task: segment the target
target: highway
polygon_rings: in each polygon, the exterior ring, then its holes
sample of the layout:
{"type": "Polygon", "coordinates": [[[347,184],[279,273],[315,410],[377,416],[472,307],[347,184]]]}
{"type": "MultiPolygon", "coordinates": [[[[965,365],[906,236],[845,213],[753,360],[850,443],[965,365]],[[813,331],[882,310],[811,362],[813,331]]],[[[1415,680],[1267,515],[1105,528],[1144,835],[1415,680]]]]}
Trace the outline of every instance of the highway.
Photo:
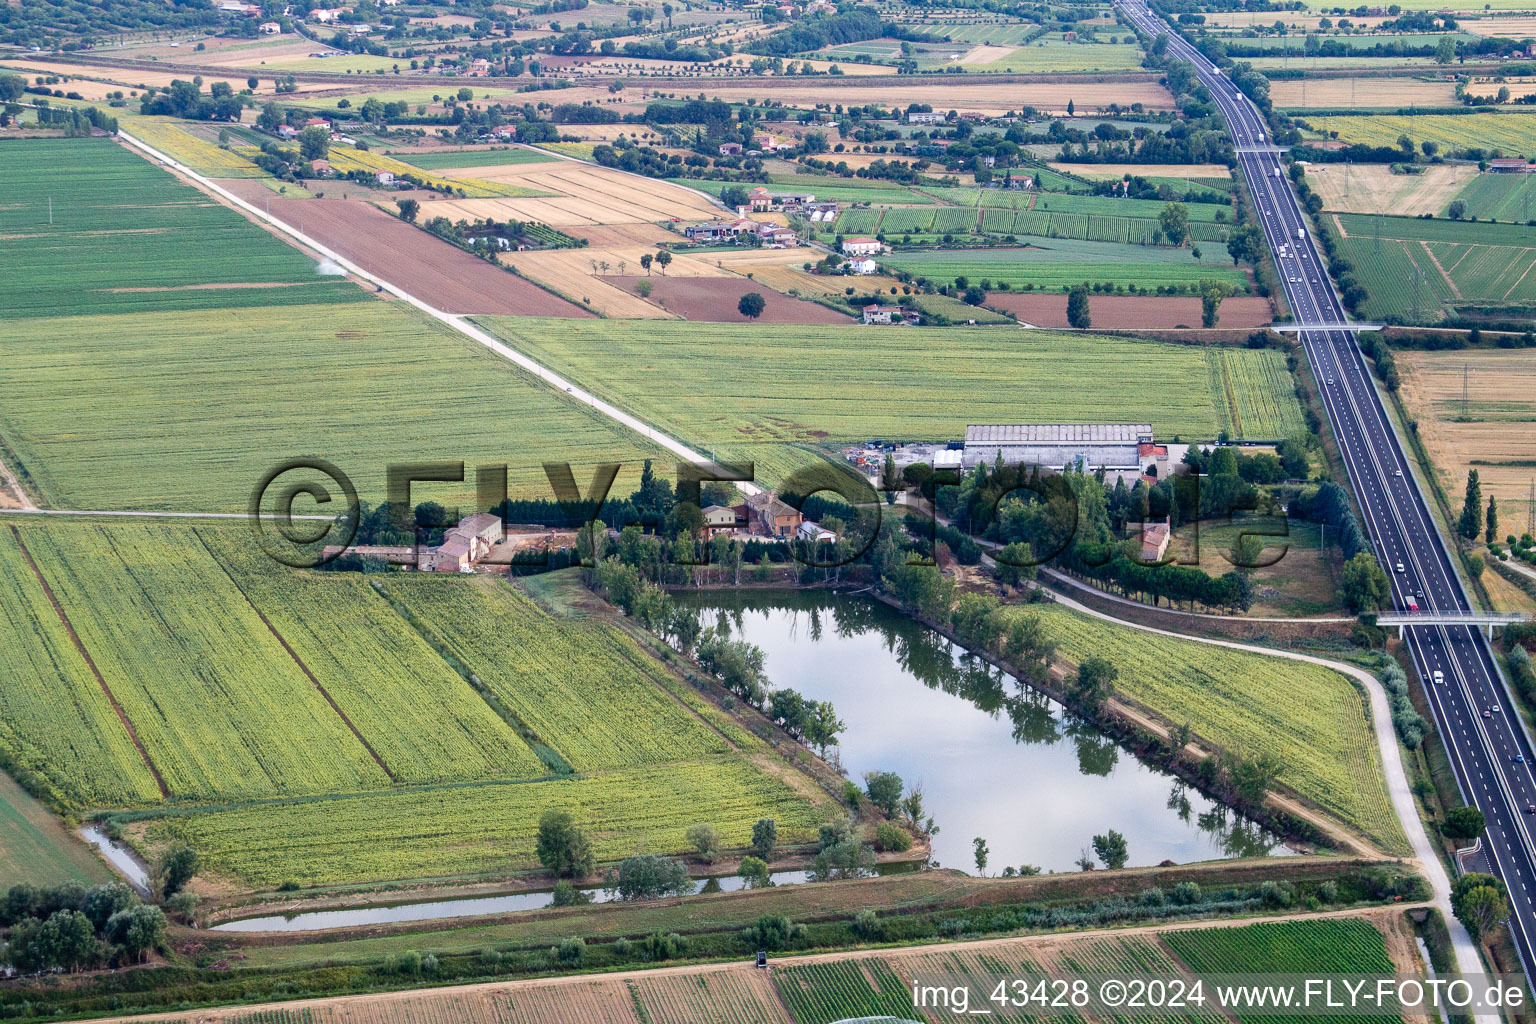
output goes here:
{"type": "MultiPolygon", "coordinates": [[[[1473,608],[1392,425],[1353,331],[1328,328],[1349,323],[1277,151],[1270,145],[1263,115],[1219,69],[1138,0],[1123,0],[1119,8],[1149,40],[1165,33],[1172,57],[1190,62],[1223,111],[1295,321],[1312,328],[1299,332],[1378,559],[1391,577],[1393,604],[1400,613],[1465,612],[1473,608]]],[[[1404,628],[1406,642],[1429,697],[1437,727],[1449,753],[1464,799],[1482,809],[1488,821],[1483,846],[1510,890],[1511,932],[1529,976],[1536,926],[1536,780],[1531,773],[1536,757],[1487,641],[1476,627],[1427,625],[1404,628]]]]}

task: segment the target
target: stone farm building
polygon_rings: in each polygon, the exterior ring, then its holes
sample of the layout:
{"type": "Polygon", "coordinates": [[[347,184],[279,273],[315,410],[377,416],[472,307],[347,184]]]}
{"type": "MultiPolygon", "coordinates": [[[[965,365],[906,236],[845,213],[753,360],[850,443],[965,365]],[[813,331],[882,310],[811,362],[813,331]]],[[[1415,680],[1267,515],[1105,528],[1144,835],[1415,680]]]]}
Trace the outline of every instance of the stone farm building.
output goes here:
{"type": "Polygon", "coordinates": [[[971,425],[966,427],[963,463],[967,468],[996,462],[1000,455],[1005,464],[1035,465],[1059,471],[1073,467],[1093,472],[1103,466],[1109,484],[1123,478],[1129,485],[1144,476],[1159,479],[1167,478],[1170,469],[1167,445],[1155,443],[1151,424],[1016,424],[1012,425],[971,425]]]}
{"type": "Polygon", "coordinates": [[[438,572],[461,572],[469,570],[474,564],[487,555],[495,544],[501,541],[504,535],[504,525],[498,516],[488,513],[478,513],[465,518],[456,526],[445,531],[443,543],[431,553],[428,563],[430,570],[438,572]]]}
{"type": "Polygon", "coordinates": [[[774,538],[787,538],[795,536],[803,520],[800,512],[780,499],[771,491],[759,491],[746,499],[754,531],[774,538]]]}

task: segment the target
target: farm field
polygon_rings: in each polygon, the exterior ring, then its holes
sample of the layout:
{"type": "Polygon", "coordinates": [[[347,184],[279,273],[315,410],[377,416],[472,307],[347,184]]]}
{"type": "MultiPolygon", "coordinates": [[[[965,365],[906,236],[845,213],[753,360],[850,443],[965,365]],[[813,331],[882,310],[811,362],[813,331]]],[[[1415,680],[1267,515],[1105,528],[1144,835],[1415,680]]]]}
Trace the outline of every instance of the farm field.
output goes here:
{"type": "MultiPolygon", "coordinates": [[[[932,193],[943,198],[969,198],[974,195],[980,205],[927,209],[847,210],[840,215],[834,229],[841,234],[872,234],[892,239],[913,236],[924,239],[950,235],[1030,236],[1087,240],[1141,246],[1153,245],[1162,237],[1157,218],[1166,204],[1155,201],[1051,193],[934,189],[932,193]]],[[[1197,242],[1225,240],[1226,227],[1217,217],[1229,216],[1229,207],[1206,203],[1182,204],[1189,213],[1191,237],[1197,242]]]]}
{"type": "Polygon", "coordinates": [[[1299,43],[1297,53],[1290,56],[1269,56],[1248,58],[1246,62],[1261,71],[1323,71],[1378,70],[1393,68],[1421,68],[1427,70],[1435,66],[1431,57],[1401,57],[1345,55],[1335,56],[1301,56],[1299,43]]]}
{"type": "Polygon", "coordinates": [[[1477,468],[1484,495],[1496,497],[1500,514],[1498,537],[1524,533],[1530,507],[1529,486],[1536,460],[1536,434],[1529,430],[1530,398],[1536,385],[1536,351],[1491,349],[1435,352],[1400,349],[1397,355],[1402,381],[1400,393],[1409,415],[1419,423],[1419,432],[1430,455],[1441,488],[1459,504],[1468,469],[1477,468]],[[1462,420],[1462,391],[1464,375],[1467,389],[1467,420],[1462,420]]]}
{"type": "Polygon", "coordinates": [[[423,203],[420,218],[424,221],[436,215],[456,220],[485,218],[530,220],[553,226],[711,220],[723,211],[696,193],[653,179],[647,179],[617,171],[565,161],[474,169],[497,183],[514,184],[544,193],[547,198],[434,200],[423,203]]]}
{"type": "Polygon", "coordinates": [[[1309,77],[1304,79],[1272,81],[1270,93],[1273,104],[1285,108],[1382,108],[1394,110],[1414,105],[1440,107],[1456,105],[1454,83],[1403,77],[1309,77]]]}
{"type": "MultiPolygon", "coordinates": [[[[1260,616],[1301,616],[1343,613],[1337,591],[1341,563],[1336,546],[1323,553],[1318,525],[1300,520],[1284,520],[1285,536],[1265,539],[1266,551],[1262,560],[1279,559],[1274,565],[1252,570],[1256,598],[1249,614],[1260,616]]],[[[1216,577],[1233,570],[1229,555],[1237,533],[1245,529],[1282,529],[1281,522],[1265,517],[1256,525],[1244,525],[1242,517],[1226,523],[1201,522],[1198,534],[1198,567],[1216,577]]],[[[1173,547],[1180,559],[1195,559],[1196,535],[1183,528],[1175,535],[1173,547]]]]}
{"type": "Polygon", "coordinates": [[[1522,308],[1536,301],[1536,229],[1522,225],[1461,222],[1335,213],[1329,217],[1330,227],[1342,237],[1343,247],[1369,297],[1364,306],[1368,316],[1398,316],[1407,321],[1434,321],[1442,310],[1464,306],[1495,309],[1508,305],[1522,308]]]}
{"type": "Polygon", "coordinates": [[[194,310],[362,300],[366,294],[346,280],[317,276],[315,261],[126,149],[105,139],[17,140],[8,142],[0,166],[0,190],[11,198],[0,207],[0,234],[6,235],[7,269],[0,279],[0,319],[59,317],[75,314],[194,310]],[[110,246],[111,259],[98,258],[102,246],[110,246]]]}
{"type": "MultiPolygon", "coordinates": [[[[883,205],[919,205],[933,202],[932,198],[920,192],[902,187],[891,182],[810,175],[781,176],[771,182],[770,187],[781,186],[808,191],[820,199],[883,205]]],[[[732,183],[685,179],[668,179],[675,183],[717,196],[732,183]]]]}
{"type": "Polygon", "coordinates": [[[1536,156],[1536,113],[1515,113],[1511,112],[1456,115],[1424,115],[1420,116],[1386,115],[1360,116],[1352,115],[1308,117],[1307,122],[1320,132],[1337,132],[1340,139],[1375,146],[1395,147],[1399,137],[1406,134],[1416,146],[1425,141],[1434,141],[1445,151],[1479,147],[1486,151],[1497,150],[1506,156],[1536,156]]]}
{"type": "MultiPolygon", "coordinates": [[[[650,298],[651,303],[664,304],[664,310],[690,321],[743,324],[751,322],[789,324],[848,324],[850,314],[840,313],[816,303],[779,293],[752,280],[733,275],[723,276],[685,277],[675,273],[679,261],[675,259],[666,276],[650,278],[653,289],[650,298]],[[765,311],[754,321],[750,321],[738,311],[738,303],[744,295],[755,292],[765,299],[765,311]]],[[[632,277],[605,279],[632,294],[636,284],[646,278],[632,277]]]]}
{"type": "Polygon", "coordinates": [[[1140,69],[1141,51],[1137,45],[1098,43],[1068,43],[1061,41],[1059,34],[1018,47],[1008,54],[973,66],[975,71],[1014,73],[1057,73],[1131,71],[1140,69]]]}
{"type": "Polygon", "coordinates": [[[417,783],[540,776],[550,771],[519,735],[360,574],[305,572],[277,564],[251,546],[242,530],[198,530],[195,538],[211,552],[248,600],[369,743],[394,780],[417,783]]]}
{"type": "Polygon", "coordinates": [[[261,804],[141,820],[125,826],[136,845],[152,849],[179,838],[201,851],[215,871],[250,887],[273,888],[291,879],[306,884],[355,883],[465,875],[504,874],[538,867],[533,844],[540,815],[548,809],[562,809],[586,825],[598,861],[616,861],[641,848],[656,854],[680,854],[692,849],[684,834],[689,825],[707,821],[723,833],[727,849],[747,846],[753,824],[763,816],[775,818],[782,844],[813,842],[818,825],[834,812],[808,802],[802,793],[739,755],[729,754],[535,782],[481,783],[261,804]]]}
{"type": "MultiPolygon", "coordinates": [[[[1221,380],[1223,365],[1218,351],[1096,336],[980,332],[963,328],[739,327],[740,344],[721,350],[716,327],[675,323],[571,324],[556,331],[534,320],[483,318],[484,326],[613,403],[696,445],[718,448],[722,458],[756,459],[761,477],[775,478],[771,465],[785,444],[830,445],[879,437],[938,439],[960,437],[967,422],[1094,422],[1109,416],[1153,423],[1160,437],[1214,438],[1221,430],[1237,432],[1221,380]],[[1110,364],[1141,365],[1150,359],[1159,364],[1158,387],[1103,371],[1110,364]],[[828,373],[827,365],[858,367],[854,385],[846,373],[828,373]],[[944,373],[934,367],[965,366],[964,372],[944,373]],[[926,355],[917,363],[911,353],[919,349],[926,355]],[[814,361],[796,353],[820,352],[814,361]]],[[[1286,437],[1300,429],[1300,412],[1287,386],[1274,416],[1241,408],[1243,436],[1286,437]]],[[[1285,373],[1279,352],[1268,350],[1232,350],[1228,366],[1239,375],[1285,373]]]]}
{"type": "Polygon", "coordinates": [[[7,775],[0,773],[0,876],[12,884],[55,885],[71,881],[89,886],[111,881],[114,876],[104,863],[95,857],[82,842],[68,832],[67,828],[7,775]]]}
{"type": "Polygon", "coordinates": [[[1030,607],[1014,614],[1039,614],[1063,656],[1075,662],[1094,654],[1110,657],[1120,669],[1117,693],[1177,724],[1189,723],[1196,737],[1249,758],[1265,752],[1279,760],[1278,780],[1313,804],[1390,852],[1403,853],[1408,849],[1389,800],[1365,700],[1348,679],[1328,669],[1139,632],[1053,606],[1030,607]]]}
{"type": "MultiPolygon", "coordinates": [[[[354,262],[364,270],[407,285],[414,294],[446,312],[527,314],[586,318],[592,316],[585,309],[436,237],[365,201],[327,198],[261,200],[275,216],[354,262]]],[[[466,202],[515,202],[514,200],[462,200],[466,202]]]]}
{"type": "MultiPolygon", "coordinates": [[[[1327,210],[1408,216],[1424,214],[1441,215],[1449,201],[1476,180],[1503,177],[1498,175],[1478,175],[1475,165],[1445,164],[1425,166],[1419,174],[1393,174],[1387,164],[1357,164],[1315,163],[1307,168],[1307,181],[1322,200],[1327,210]]],[[[1469,210],[1486,219],[1486,215],[1469,203],[1469,210]]]]}
{"type": "Polygon", "coordinates": [[[1208,180],[1231,179],[1231,172],[1225,165],[1215,164],[1098,164],[1053,162],[1048,165],[1053,169],[1096,180],[1121,180],[1127,174],[1155,179],[1208,180]]]}
{"type": "Polygon", "coordinates": [[[211,800],[372,788],[390,781],[363,743],[267,627],[211,555],[179,526],[125,524],[27,525],[18,529],[27,549],[138,738],[172,800],[211,800]]]}
{"type": "Polygon", "coordinates": [[[529,187],[515,182],[504,182],[474,176],[462,167],[451,175],[441,175],[383,154],[341,145],[331,145],[328,158],[333,168],[338,173],[357,171],[369,173],[390,172],[398,177],[413,176],[436,188],[451,187],[467,198],[516,198],[535,197],[548,194],[536,186],[529,187]]]}
{"type": "MultiPolygon", "coordinates": [[[[1435,47],[1443,36],[1448,35],[1457,42],[1470,41],[1472,37],[1462,33],[1372,33],[1360,35],[1326,33],[1319,36],[1319,41],[1350,50],[1370,51],[1377,46],[1399,46],[1407,48],[1435,47]]],[[[1251,37],[1234,35],[1225,37],[1223,41],[1229,51],[1235,55],[1253,51],[1263,51],[1288,44],[1299,53],[1304,45],[1290,37],[1279,39],[1271,37],[1251,37]]]]}
{"type": "Polygon", "coordinates": [[[1190,250],[1063,239],[1041,240],[1026,248],[898,253],[883,258],[888,265],[934,281],[947,282],[960,275],[975,280],[1007,281],[1016,290],[1028,285],[1040,290],[1065,291],[1084,281],[1094,282],[1138,283],[1142,288],[1193,283],[1206,276],[1228,281],[1242,293],[1249,291],[1248,279],[1232,265],[1222,246],[1204,246],[1202,260],[1195,260],[1190,250]]]}
{"type": "MultiPolygon", "coordinates": [[[[1131,329],[1163,329],[1181,327],[1198,327],[1201,322],[1201,299],[1195,296],[1174,296],[1156,297],[1099,295],[1089,297],[1090,320],[1093,327],[1131,329]]],[[[1067,296],[1063,294],[993,292],[988,295],[987,306],[1006,311],[1024,322],[1045,327],[1069,327],[1066,314],[1067,296]]],[[[1219,312],[1218,327],[1223,329],[1255,327],[1270,323],[1274,316],[1267,299],[1256,296],[1240,296],[1223,299],[1219,312]]]]}
{"type": "MultiPolygon", "coordinates": [[[[542,460],[569,460],[577,467],[614,460],[631,467],[617,486],[624,487],[642,458],[656,453],[648,444],[432,320],[392,303],[369,302],[216,313],[140,314],[13,321],[0,336],[0,355],[8,369],[0,379],[0,431],[49,504],[64,508],[244,511],[252,488],[275,461],[311,452],[329,458],[354,479],[361,498],[374,504],[385,499],[385,466],[401,460],[464,459],[470,466],[508,462],[510,490],[528,496],[549,494],[542,460]],[[309,381],[326,382],[320,401],[309,381]],[[441,392],[455,395],[452,404],[435,400],[441,392]],[[79,408],[97,410],[83,420],[79,408]]],[[[473,479],[462,485],[437,485],[432,495],[445,502],[472,498],[473,479]]]]}
{"type": "Polygon", "coordinates": [[[474,168],[553,162],[559,158],[533,149],[520,147],[503,149],[453,150],[413,152],[408,150],[389,152],[387,155],[424,170],[461,169],[472,169],[465,172],[472,174],[474,168]]]}
{"type": "MultiPolygon", "coordinates": [[[[1470,177],[1464,188],[1452,198],[1462,200],[1466,205],[1466,215],[1483,220],[1493,219],[1523,223],[1536,216],[1536,175],[1524,174],[1480,174],[1470,177]]],[[[1444,213],[1444,206],[1439,210],[1432,211],[1439,215],[1444,213]]]]}
{"type": "Polygon", "coordinates": [[[605,622],[566,620],[554,623],[533,604],[492,577],[464,581],[435,579],[427,575],[406,575],[387,584],[388,595],[414,617],[427,636],[462,662],[555,759],[581,772],[628,768],[666,761],[697,759],[729,752],[729,744],[697,714],[698,698],[678,690],[671,676],[621,630],[605,622]]]}

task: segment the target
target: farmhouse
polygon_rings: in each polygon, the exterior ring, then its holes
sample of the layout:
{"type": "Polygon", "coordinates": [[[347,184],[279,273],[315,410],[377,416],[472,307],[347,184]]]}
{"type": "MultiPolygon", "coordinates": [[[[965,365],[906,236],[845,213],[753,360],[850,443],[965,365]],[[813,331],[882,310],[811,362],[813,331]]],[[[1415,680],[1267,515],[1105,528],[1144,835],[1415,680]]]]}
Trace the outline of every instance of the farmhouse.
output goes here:
{"type": "Polygon", "coordinates": [[[739,221],[720,221],[687,226],[684,230],[685,235],[692,241],[706,243],[712,243],[734,240],[739,230],[746,230],[737,226],[744,222],[739,221]]]}
{"type": "Polygon", "coordinates": [[[743,147],[740,143],[730,142],[719,144],[718,150],[719,156],[725,156],[740,155],[743,147]]]}
{"type": "Polygon", "coordinates": [[[378,171],[375,175],[377,182],[381,185],[394,185],[396,178],[392,172],[384,171],[378,171]]]}
{"type": "Polygon", "coordinates": [[[1522,158],[1495,158],[1488,161],[1488,170],[1492,173],[1529,173],[1536,172],[1536,165],[1532,165],[1522,158]]]}
{"type": "Polygon", "coordinates": [[[784,142],[771,133],[759,132],[752,135],[752,147],[763,152],[775,152],[779,150],[793,148],[791,144],[784,142]]]}
{"type": "Polygon", "coordinates": [[[704,520],[704,532],[707,538],[717,534],[732,532],[747,525],[746,506],[732,507],[710,505],[702,509],[704,520]]]}
{"type": "Polygon", "coordinates": [[[281,34],[281,27],[280,23],[270,21],[261,23],[258,28],[260,33],[274,35],[281,34]]]}
{"type": "Polygon", "coordinates": [[[877,255],[883,251],[884,247],[877,239],[864,236],[856,236],[844,240],[841,245],[842,253],[846,256],[870,256],[877,255]]]}
{"type": "Polygon", "coordinates": [[[906,310],[900,306],[885,306],[878,304],[872,303],[863,307],[862,312],[862,320],[864,324],[890,324],[905,319],[906,310]]]}
{"type": "Polygon", "coordinates": [[[458,572],[467,571],[488,553],[494,545],[504,538],[504,525],[499,517],[489,513],[478,513],[461,520],[459,524],[445,532],[442,545],[432,552],[427,565],[434,572],[458,572]]]}
{"type": "Polygon", "coordinates": [[[858,258],[848,261],[847,267],[850,274],[865,275],[874,273],[877,268],[877,264],[875,260],[868,258],[858,258]]]}
{"type": "Polygon", "coordinates": [[[775,538],[786,538],[794,535],[803,521],[800,512],[781,500],[771,491],[762,491],[747,497],[747,506],[753,531],[775,538]]]}
{"type": "Polygon", "coordinates": [[[836,534],[823,528],[819,524],[808,521],[802,521],[795,534],[800,538],[814,543],[829,542],[835,542],[837,538],[836,534]]]}
{"type": "Polygon", "coordinates": [[[1104,467],[1109,483],[1122,478],[1130,485],[1145,476],[1155,479],[1165,478],[1170,471],[1168,446],[1155,443],[1151,424],[1026,424],[1022,425],[971,425],[966,428],[963,463],[966,468],[995,463],[999,458],[1006,464],[1035,465],[1059,471],[1071,468],[1092,471],[1104,467]]]}
{"type": "MultiPolygon", "coordinates": [[[[1141,553],[1141,561],[1148,563],[1160,562],[1166,555],[1171,539],[1171,520],[1166,517],[1160,521],[1152,521],[1140,525],[1141,553]]],[[[1137,524],[1128,524],[1128,529],[1134,530],[1137,524]]]]}
{"type": "Polygon", "coordinates": [[[943,113],[931,112],[914,112],[907,115],[908,123],[926,125],[941,124],[946,121],[946,115],[943,113]]]}

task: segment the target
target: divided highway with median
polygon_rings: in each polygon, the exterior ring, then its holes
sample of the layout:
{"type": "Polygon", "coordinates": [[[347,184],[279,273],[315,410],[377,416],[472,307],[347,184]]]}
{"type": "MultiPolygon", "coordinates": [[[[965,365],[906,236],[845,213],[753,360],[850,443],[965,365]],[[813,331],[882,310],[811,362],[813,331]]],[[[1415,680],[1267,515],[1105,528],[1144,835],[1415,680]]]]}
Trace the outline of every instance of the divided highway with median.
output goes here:
{"type": "MultiPolygon", "coordinates": [[[[1305,329],[1299,330],[1378,558],[1391,575],[1395,609],[1411,614],[1470,612],[1473,607],[1452,562],[1453,555],[1436,527],[1310,231],[1259,109],[1209,60],[1137,0],[1123,0],[1121,9],[1148,38],[1167,35],[1171,56],[1190,62],[1224,113],[1293,317],[1305,329]]],[[[1536,780],[1531,772],[1536,756],[1487,641],[1475,626],[1404,626],[1403,634],[1426,690],[1465,799],[1480,808],[1488,818],[1483,847],[1510,890],[1511,932],[1529,976],[1536,925],[1536,780]]]]}

